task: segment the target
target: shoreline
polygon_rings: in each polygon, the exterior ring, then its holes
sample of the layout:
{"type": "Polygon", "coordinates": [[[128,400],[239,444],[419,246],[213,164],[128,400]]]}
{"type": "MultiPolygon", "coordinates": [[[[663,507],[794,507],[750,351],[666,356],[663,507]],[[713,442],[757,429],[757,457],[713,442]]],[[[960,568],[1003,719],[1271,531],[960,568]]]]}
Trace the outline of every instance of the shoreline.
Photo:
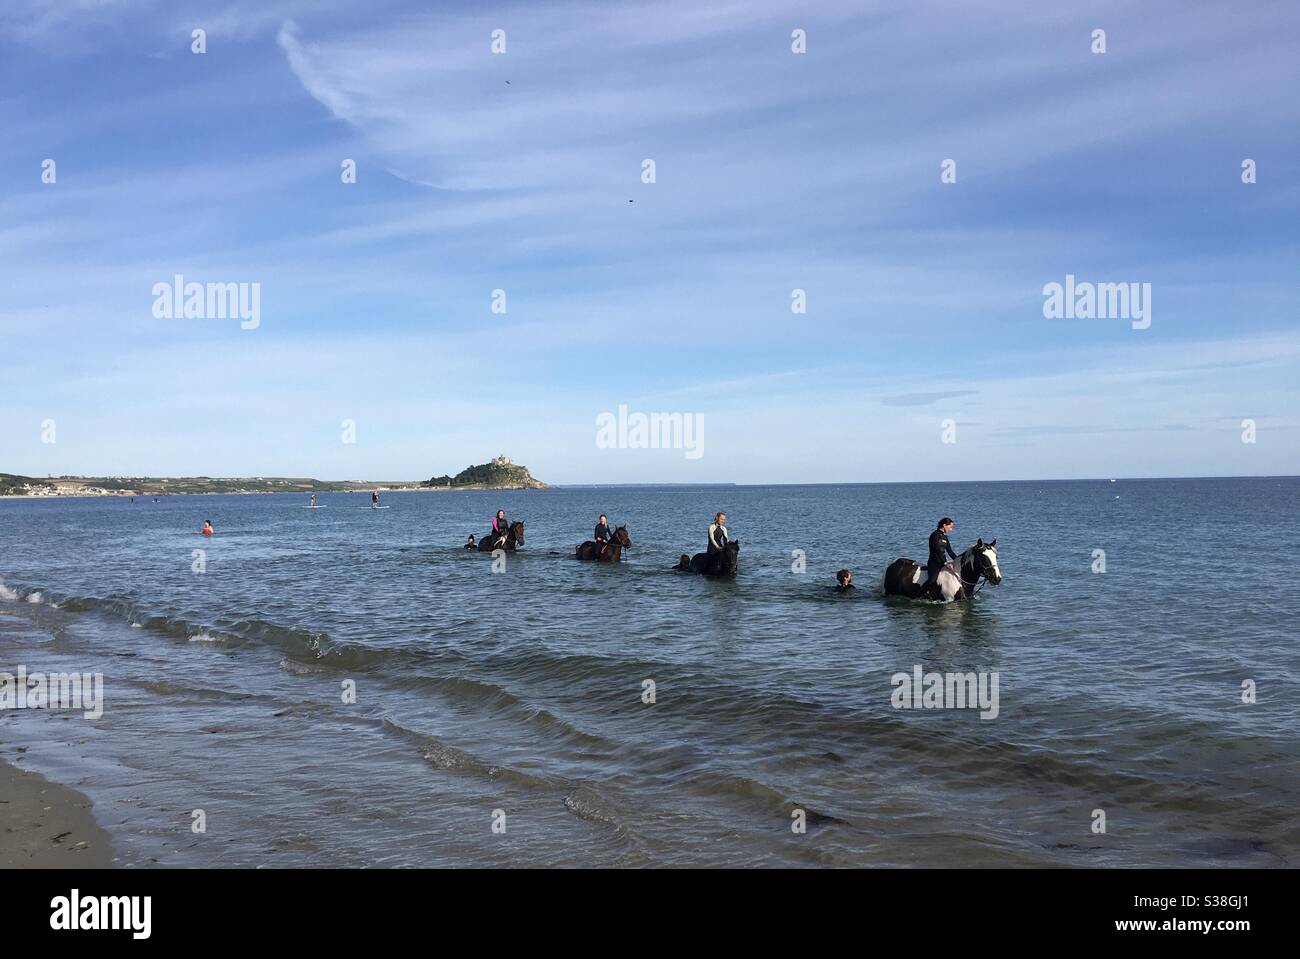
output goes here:
{"type": "Polygon", "coordinates": [[[113,855],[110,837],[93,816],[93,803],[85,794],[47,779],[38,773],[21,768],[0,757],[0,813],[0,868],[109,868],[112,864],[113,855]]]}

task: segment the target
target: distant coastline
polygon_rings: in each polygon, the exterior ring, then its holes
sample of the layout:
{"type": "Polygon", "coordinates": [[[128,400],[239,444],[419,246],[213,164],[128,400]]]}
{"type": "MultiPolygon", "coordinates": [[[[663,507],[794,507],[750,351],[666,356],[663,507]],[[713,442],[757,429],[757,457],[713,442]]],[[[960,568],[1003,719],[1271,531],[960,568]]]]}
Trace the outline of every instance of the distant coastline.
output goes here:
{"type": "Polygon", "coordinates": [[[733,482],[595,483],[556,484],[488,483],[439,484],[428,481],[323,481],[275,477],[259,478],[137,478],[65,476],[42,480],[0,473],[0,500],[231,495],[337,493],[404,492],[505,491],[513,490],[648,489],[744,488],[749,487],[826,487],[1043,483],[1127,483],[1252,479],[1297,480],[1300,474],[1245,474],[1190,476],[1161,476],[943,480],[899,480],[816,482],[742,483],[733,482]],[[53,487],[51,492],[14,492],[4,481],[13,479],[24,480],[53,487]],[[112,486],[126,481],[146,485],[144,489],[112,486]],[[219,488],[192,488],[204,484],[219,488]],[[249,488],[249,484],[260,484],[260,488],[249,488]]]}
{"type": "Polygon", "coordinates": [[[282,493],[381,492],[418,492],[470,490],[549,489],[550,485],[533,478],[527,469],[502,455],[485,464],[467,467],[454,477],[444,475],[421,481],[388,481],[366,480],[332,481],[295,477],[148,477],[134,476],[92,477],[68,475],[43,479],[0,472],[0,499],[35,499],[81,497],[155,497],[185,495],[237,495],[282,493]]]}

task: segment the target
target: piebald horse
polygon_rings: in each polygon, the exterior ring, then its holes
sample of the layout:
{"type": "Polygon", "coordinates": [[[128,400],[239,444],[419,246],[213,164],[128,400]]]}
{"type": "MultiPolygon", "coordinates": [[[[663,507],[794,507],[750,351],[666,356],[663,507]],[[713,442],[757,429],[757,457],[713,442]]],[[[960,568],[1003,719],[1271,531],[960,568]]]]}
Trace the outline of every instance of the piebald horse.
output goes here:
{"type": "Polygon", "coordinates": [[[946,568],[940,571],[933,587],[922,597],[922,587],[926,579],[926,566],[905,558],[896,559],[887,569],[882,580],[882,588],[885,594],[952,602],[973,596],[981,579],[995,586],[1000,584],[1003,578],[998,565],[996,539],[985,544],[981,539],[958,556],[956,573],[946,568]]]}
{"type": "Polygon", "coordinates": [[[516,520],[510,523],[506,534],[502,537],[494,532],[490,532],[481,538],[478,551],[491,552],[497,549],[503,549],[507,551],[515,551],[518,546],[524,545],[524,522],[516,520]]]}

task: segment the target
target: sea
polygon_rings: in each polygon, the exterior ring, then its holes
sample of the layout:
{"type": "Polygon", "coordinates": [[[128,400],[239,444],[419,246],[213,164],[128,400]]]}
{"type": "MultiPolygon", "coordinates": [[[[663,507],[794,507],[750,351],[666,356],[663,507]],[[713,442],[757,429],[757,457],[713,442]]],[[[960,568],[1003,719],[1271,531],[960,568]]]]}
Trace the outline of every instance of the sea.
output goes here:
{"type": "Polygon", "coordinates": [[[966,867],[1297,866],[1300,858],[1300,592],[1288,577],[1300,478],[1260,478],[777,486],[569,487],[544,490],[391,492],[371,511],[368,494],[320,493],[316,511],[298,494],[0,500],[0,671],[102,675],[102,716],[69,709],[0,709],[0,758],[86,793],[122,867],[966,867]],[[995,540],[1003,582],[948,605],[881,595],[881,574],[896,557],[925,560],[927,536],[944,514],[955,518],[954,547],[995,540]],[[720,581],[671,569],[681,554],[703,551],[708,523],[720,509],[741,549],[738,576],[720,581]],[[503,559],[462,549],[467,534],[484,535],[497,508],[525,522],[525,545],[503,559]],[[633,540],[619,564],[581,563],[572,557],[603,512],[633,540]],[[956,695],[969,679],[996,693],[995,710],[956,695]],[[855,591],[834,590],[837,569],[853,571],[855,591]]]}

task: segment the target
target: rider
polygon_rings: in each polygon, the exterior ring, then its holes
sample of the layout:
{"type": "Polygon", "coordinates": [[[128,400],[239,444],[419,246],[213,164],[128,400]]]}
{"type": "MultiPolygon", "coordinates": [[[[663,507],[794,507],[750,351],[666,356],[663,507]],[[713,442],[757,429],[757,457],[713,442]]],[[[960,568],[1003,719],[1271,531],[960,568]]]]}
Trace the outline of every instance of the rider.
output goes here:
{"type": "Polygon", "coordinates": [[[712,555],[725,549],[729,538],[727,529],[725,525],[726,517],[725,513],[720,512],[715,515],[714,521],[708,528],[708,535],[707,554],[712,555]]]}
{"type": "Polygon", "coordinates": [[[499,508],[492,522],[492,532],[495,538],[497,547],[504,544],[509,528],[509,523],[504,510],[499,508]]]}
{"type": "Polygon", "coordinates": [[[594,531],[594,540],[597,545],[597,557],[601,556],[607,547],[612,536],[607,521],[605,514],[600,514],[597,524],[594,531]]]}
{"type": "Polygon", "coordinates": [[[936,583],[940,571],[945,568],[955,570],[948,558],[957,559],[948,539],[948,535],[954,527],[953,519],[944,516],[939,522],[936,528],[929,536],[929,553],[927,563],[927,577],[922,587],[922,596],[932,583],[936,583]]]}

